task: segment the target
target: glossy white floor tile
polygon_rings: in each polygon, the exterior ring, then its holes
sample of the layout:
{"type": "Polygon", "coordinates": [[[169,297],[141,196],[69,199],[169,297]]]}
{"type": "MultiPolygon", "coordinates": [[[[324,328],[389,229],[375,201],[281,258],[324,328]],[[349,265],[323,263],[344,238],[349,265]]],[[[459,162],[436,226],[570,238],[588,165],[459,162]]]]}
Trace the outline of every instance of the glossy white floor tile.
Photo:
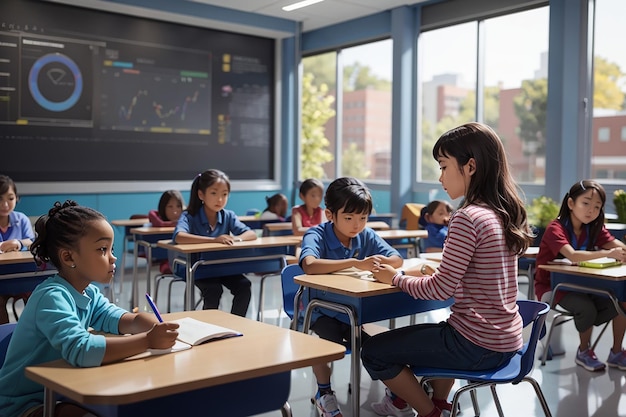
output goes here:
{"type": "MultiPolygon", "coordinates": [[[[587,371],[573,363],[578,341],[578,337],[572,322],[563,325],[562,340],[566,353],[549,361],[542,367],[538,359],[532,375],[540,384],[548,402],[552,415],[556,417],[582,417],[586,416],[609,417],[626,417],[626,372],[612,369],[597,373],[587,371]]],[[[506,417],[522,417],[543,416],[542,410],[534,395],[532,387],[525,382],[515,386],[499,386],[498,392],[506,417]]],[[[313,417],[317,415],[310,399],[315,393],[316,385],[310,368],[292,371],[292,387],[289,402],[295,417],[313,417]]],[[[288,327],[288,318],[280,313],[281,299],[280,279],[276,277],[266,279],[264,322],[288,327]]],[[[352,416],[348,391],[350,361],[347,357],[334,364],[332,383],[345,417],[352,416]]],[[[379,400],[384,393],[383,383],[372,381],[362,368],[360,416],[373,417],[377,415],[371,410],[370,403],[379,400]]],[[[479,404],[482,416],[498,416],[488,389],[478,390],[479,404]]],[[[125,309],[130,306],[131,270],[127,270],[123,293],[114,295],[117,301],[125,309]]],[[[248,313],[249,318],[256,319],[260,277],[251,275],[253,296],[248,313]]],[[[184,285],[179,283],[173,286],[172,311],[182,311],[184,285]]],[[[612,340],[612,335],[608,329],[595,352],[602,361],[606,359],[612,340]]],[[[461,397],[462,416],[469,417],[474,415],[469,395],[461,397]]],[[[439,311],[420,316],[420,320],[429,321],[443,320],[447,315],[447,311],[439,311]]],[[[166,307],[166,294],[162,285],[157,306],[164,312],[166,307]]],[[[229,312],[231,297],[226,289],[221,308],[229,312]]],[[[396,323],[400,326],[408,324],[408,318],[399,318],[396,323]]],[[[261,415],[265,417],[282,416],[279,411],[261,415]]],[[[526,295],[526,284],[521,284],[520,297],[526,295]]],[[[145,283],[140,285],[139,294],[144,295],[145,283]]],[[[389,325],[381,321],[380,325],[389,325]]]]}

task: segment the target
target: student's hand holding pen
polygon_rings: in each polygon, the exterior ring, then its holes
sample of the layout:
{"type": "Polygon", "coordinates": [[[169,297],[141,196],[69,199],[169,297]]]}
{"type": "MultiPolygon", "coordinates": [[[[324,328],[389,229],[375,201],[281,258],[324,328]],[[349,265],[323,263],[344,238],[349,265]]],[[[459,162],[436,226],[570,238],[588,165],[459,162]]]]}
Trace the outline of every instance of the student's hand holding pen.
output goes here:
{"type": "Polygon", "coordinates": [[[164,322],[160,323],[156,323],[147,333],[149,348],[158,349],[166,349],[173,346],[178,336],[178,331],[176,330],[179,326],[179,323],[164,322]]]}

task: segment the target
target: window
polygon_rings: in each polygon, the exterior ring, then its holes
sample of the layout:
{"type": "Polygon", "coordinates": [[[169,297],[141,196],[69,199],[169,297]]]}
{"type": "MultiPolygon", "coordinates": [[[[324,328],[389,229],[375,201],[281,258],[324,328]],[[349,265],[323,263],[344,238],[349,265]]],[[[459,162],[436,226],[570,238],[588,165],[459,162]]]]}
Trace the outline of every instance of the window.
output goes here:
{"type": "Polygon", "coordinates": [[[324,179],[329,179],[341,176],[352,176],[365,180],[390,181],[389,161],[391,156],[391,120],[392,40],[383,40],[340,50],[336,53],[329,53],[303,58],[304,73],[303,77],[302,118],[303,131],[310,133],[302,138],[301,177],[313,176],[324,179]],[[332,107],[332,116],[323,122],[323,128],[317,128],[322,121],[313,115],[319,114],[321,97],[327,100],[322,108],[325,112],[332,107]],[[343,74],[341,96],[337,97],[336,67],[341,62],[339,73],[343,74]],[[309,74],[313,75],[313,86],[317,88],[315,100],[309,98],[309,74]],[[319,151],[327,156],[324,160],[319,160],[319,151]],[[342,103],[341,107],[337,108],[337,102],[342,103]],[[317,171],[321,175],[311,175],[317,171]],[[336,133],[339,124],[340,134],[336,133]],[[341,157],[337,159],[337,151],[341,157]]]}
{"type": "Polygon", "coordinates": [[[464,123],[475,120],[488,124],[497,132],[505,145],[514,177],[520,182],[543,183],[545,179],[545,116],[547,97],[547,70],[549,11],[546,6],[536,9],[438,29],[422,33],[418,43],[421,80],[421,104],[422,124],[419,130],[422,136],[421,159],[421,178],[424,182],[437,180],[439,173],[437,165],[430,154],[437,137],[447,130],[464,123]],[[476,69],[478,64],[482,70],[483,77],[478,84],[476,69]],[[480,56],[484,56],[484,62],[478,62],[480,56]],[[477,91],[479,85],[483,85],[482,91],[477,91]],[[482,99],[477,101],[477,93],[482,99]]]}
{"type": "Polygon", "coordinates": [[[622,0],[595,0],[594,41],[594,65],[593,80],[594,86],[592,132],[598,132],[597,141],[593,137],[592,146],[591,171],[594,178],[603,179],[618,179],[623,180],[626,169],[626,111],[625,103],[626,93],[626,56],[623,49],[623,40],[626,35],[626,28],[623,23],[623,18],[626,14],[626,3],[622,0]],[[620,141],[609,142],[611,131],[620,132],[620,141]]]}
{"type": "Polygon", "coordinates": [[[302,128],[300,148],[300,179],[312,178],[325,179],[336,178],[334,145],[336,134],[335,114],[336,108],[336,53],[332,52],[308,57],[303,59],[302,95],[302,128]]]}
{"type": "Polygon", "coordinates": [[[439,166],[432,156],[432,149],[437,138],[445,131],[455,126],[475,119],[475,98],[475,92],[476,66],[471,64],[476,61],[476,24],[468,23],[426,32],[420,34],[418,49],[418,72],[421,76],[421,107],[422,121],[420,130],[422,145],[417,158],[421,160],[421,180],[426,181],[436,181],[439,176],[439,166]],[[441,50],[445,49],[446,53],[442,55],[441,50]]]}
{"type": "Polygon", "coordinates": [[[601,142],[609,142],[610,138],[610,129],[607,127],[602,127],[598,129],[598,141],[601,142]]]}

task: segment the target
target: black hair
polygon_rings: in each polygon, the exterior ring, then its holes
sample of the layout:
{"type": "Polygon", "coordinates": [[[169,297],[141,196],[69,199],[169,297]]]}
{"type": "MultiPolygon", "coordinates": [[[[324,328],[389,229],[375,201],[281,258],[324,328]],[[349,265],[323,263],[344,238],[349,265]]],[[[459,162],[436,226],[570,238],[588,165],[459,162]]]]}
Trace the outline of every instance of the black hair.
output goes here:
{"type": "Polygon", "coordinates": [[[227,185],[228,192],[230,193],[231,188],[228,176],[222,171],[215,169],[209,169],[196,176],[192,183],[189,202],[187,209],[189,214],[194,215],[199,211],[203,204],[203,203],[198,196],[198,190],[205,190],[217,182],[222,181],[227,185]]]}
{"type": "Polygon", "coordinates": [[[265,197],[267,206],[264,212],[268,211],[272,211],[271,209],[277,205],[280,201],[284,199],[286,200],[286,196],[280,193],[277,193],[273,195],[268,197],[267,196],[265,197]]]}
{"type": "Polygon", "coordinates": [[[593,245],[604,225],[605,219],[604,209],[606,201],[606,193],[602,185],[595,181],[591,180],[581,180],[573,185],[563,198],[560,210],[557,218],[559,222],[565,226],[565,223],[571,219],[571,211],[568,204],[569,197],[575,202],[578,197],[588,190],[593,190],[597,193],[601,200],[602,204],[598,217],[593,221],[589,223],[589,232],[588,240],[590,243],[590,248],[593,245]]]}
{"type": "Polygon", "coordinates": [[[444,204],[449,213],[453,212],[453,208],[451,204],[447,201],[441,200],[433,200],[422,208],[420,212],[420,218],[418,222],[421,226],[425,228],[427,226],[427,222],[425,218],[426,214],[433,215],[435,211],[436,211],[440,204],[444,204]]]}
{"type": "Polygon", "coordinates": [[[4,175],[0,175],[0,195],[1,195],[6,193],[12,188],[17,198],[18,194],[17,189],[13,180],[8,176],[4,175]]]}
{"type": "Polygon", "coordinates": [[[533,240],[533,236],[527,222],[527,217],[524,203],[519,196],[520,192],[509,171],[507,158],[501,140],[489,126],[475,122],[470,122],[448,131],[439,138],[433,148],[433,156],[436,161],[441,157],[454,158],[457,162],[460,170],[474,158],[475,164],[475,173],[471,176],[467,192],[460,206],[464,207],[471,204],[486,206],[494,210],[500,219],[504,230],[505,240],[509,250],[519,255],[523,254],[533,240]]]}
{"type": "Polygon", "coordinates": [[[304,180],[300,186],[299,191],[299,193],[303,196],[307,194],[309,190],[310,190],[314,188],[319,188],[323,193],[324,188],[323,183],[319,180],[315,178],[309,178],[305,180],[304,180]]]}
{"type": "Polygon", "coordinates": [[[60,271],[62,264],[59,258],[59,251],[62,249],[76,249],[80,238],[86,235],[89,229],[91,222],[99,220],[106,220],[104,216],[99,212],[91,208],[79,205],[75,201],[67,200],[64,203],[56,202],[46,215],[42,215],[35,223],[35,230],[37,237],[30,247],[30,251],[33,255],[37,263],[50,262],[60,271]]]}
{"type": "Polygon", "coordinates": [[[166,215],[166,207],[171,199],[175,199],[180,203],[181,207],[184,206],[184,201],[181,193],[177,190],[168,190],[164,192],[160,198],[158,205],[158,213],[160,218],[165,221],[172,221],[178,219],[168,219],[166,215]]]}
{"type": "Polygon", "coordinates": [[[340,209],[344,209],[344,213],[371,214],[373,208],[372,197],[368,188],[358,179],[351,177],[343,177],[337,179],[330,183],[326,191],[324,199],[326,209],[330,210],[331,214],[337,214],[340,209]]]}

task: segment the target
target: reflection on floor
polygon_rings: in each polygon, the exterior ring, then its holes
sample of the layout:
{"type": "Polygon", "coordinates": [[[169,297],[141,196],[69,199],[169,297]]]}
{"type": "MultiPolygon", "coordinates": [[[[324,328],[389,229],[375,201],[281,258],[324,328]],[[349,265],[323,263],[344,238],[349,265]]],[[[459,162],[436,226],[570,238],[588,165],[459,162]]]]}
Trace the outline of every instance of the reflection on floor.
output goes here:
{"type": "MultiPolygon", "coordinates": [[[[563,327],[561,340],[566,354],[554,358],[541,367],[539,359],[531,375],[540,383],[554,417],[577,417],[586,416],[609,417],[626,417],[626,372],[610,368],[603,372],[593,373],[585,370],[574,363],[574,357],[578,343],[578,338],[573,323],[565,323],[563,327]]],[[[529,384],[523,383],[516,386],[499,386],[498,392],[506,417],[522,417],[543,416],[542,410],[535,398],[532,388],[529,384]]],[[[316,417],[316,411],[310,400],[317,388],[310,367],[293,371],[291,394],[289,400],[294,416],[316,417]]],[[[280,278],[266,279],[264,315],[264,322],[288,327],[288,318],[280,313],[281,301],[280,278]]],[[[352,415],[348,390],[350,359],[346,357],[334,364],[332,384],[345,417],[352,415]]],[[[361,382],[361,399],[360,416],[365,417],[376,417],[370,406],[371,402],[379,400],[384,393],[384,385],[378,381],[373,383],[363,368],[361,382]]],[[[497,415],[489,390],[483,389],[478,391],[479,404],[482,416],[492,416],[497,415]]],[[[127,270],[122,292],[115,294],[116,302],[124,308],[129,308],[132,277],[132,269],[127,270]]],[[[248,313],[249,318],[256,319],[260,277],[251,274],[253,296],[248,313]]],[[[172,311],[183,310],[183,298],[184,284],[176,283],[172,288],[172,311]]],[[[608,330],[600,341],[596,351],[598,358],[604,361],[607,357],[613,337],[608,330]]],[[[446,318],[448,311],[438,311],[421,315],[418,321],[439,321],[446,318]]],[[[463,396],[461,400],[462,416],[474,416],[469,396],[463,396]]],[[[166,285],[161,285],[158,306],[164,313],[167,303],[166,285]]],[[[226,289],[222,301],[222,310],[230,311],[231,297],[226,289]]],[[[408,318],[396,319],[396,326],[408,325],[408,318]]],[[[263,417],[281,416],[280,411],[262,414],[263,417]]],[[[521,283],[519,297],[526,295],[526,285],[521,283]]],[[[139,294],[145,293],[145,283],[140,284],[139,294]]],[[[388,322],[379,322],[380,325],[388,326],[388,322]]],[[[139,276],[145,277],[143,267],[139,276]]],[[[139,307],[146,309],[142,300],[139,307]]]]}

